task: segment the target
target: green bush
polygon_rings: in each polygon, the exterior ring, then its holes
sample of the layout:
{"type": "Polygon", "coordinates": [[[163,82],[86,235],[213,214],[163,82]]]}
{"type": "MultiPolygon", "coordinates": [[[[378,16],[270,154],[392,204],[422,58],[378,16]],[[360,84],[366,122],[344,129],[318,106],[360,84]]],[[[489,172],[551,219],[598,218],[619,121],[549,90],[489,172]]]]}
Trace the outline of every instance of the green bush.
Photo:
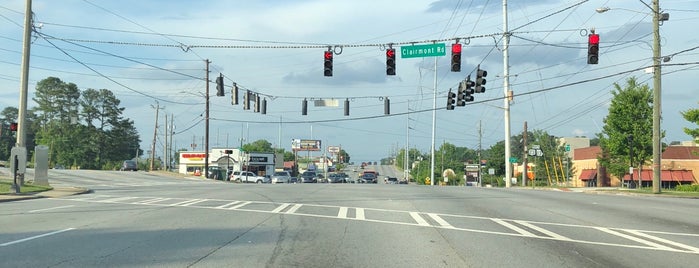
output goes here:
{"type": "Polygon", "coordinates": [[[676,188],[677,191],[688,192],[699,192],[699,184],[691,184],[693,185],[687,184],[683,184],[685,185],[678,185],[676,188]]]}

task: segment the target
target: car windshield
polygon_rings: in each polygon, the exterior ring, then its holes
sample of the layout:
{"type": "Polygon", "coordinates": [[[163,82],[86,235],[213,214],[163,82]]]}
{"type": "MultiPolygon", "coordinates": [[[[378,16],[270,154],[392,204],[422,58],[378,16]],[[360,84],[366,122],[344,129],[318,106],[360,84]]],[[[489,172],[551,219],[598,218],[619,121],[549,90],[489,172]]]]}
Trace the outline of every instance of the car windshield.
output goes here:
{"type": "Polygon", "coordinates": [[[284,172],[276,172],[275,171],[274,176],[288,176],[288,173],[284,172]]]}

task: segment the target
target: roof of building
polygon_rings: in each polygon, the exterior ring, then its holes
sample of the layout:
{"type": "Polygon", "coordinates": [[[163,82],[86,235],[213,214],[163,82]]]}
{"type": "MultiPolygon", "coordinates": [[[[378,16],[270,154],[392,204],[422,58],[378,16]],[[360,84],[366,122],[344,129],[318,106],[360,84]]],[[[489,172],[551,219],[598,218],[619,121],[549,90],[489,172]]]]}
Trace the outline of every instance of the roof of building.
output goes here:
{"type": "MultiPolygon", "coordinates": [[[[697,181],[690,170],[661,170],[661,181],[689,182],[696,183],[697,181]]],[[[653,173],[652,175],[653,170],[641,170],[641,181],[652,181],[653,173]]],[[[636,170],[633,175],[634,175],[633,181],[637,181],[638,171],[636,170]]],[[[629,180],[629,174],[625,174],[623,178],[624,182],[629,180]]]]}
{"type": "Polygon", "coordinates": [[[593,146],[589,147],[581,148],[574,149],[574,159],[572,160],[579,160],[596,159],[602,152],[602,150],[600,146],[593,146]]]}
{"type": "Polygon", "coordinates": [[[699,160],[699,147],[687,146],[668,146],[662,154],[662,159],[673,159],[694,160],[699,160]]]}

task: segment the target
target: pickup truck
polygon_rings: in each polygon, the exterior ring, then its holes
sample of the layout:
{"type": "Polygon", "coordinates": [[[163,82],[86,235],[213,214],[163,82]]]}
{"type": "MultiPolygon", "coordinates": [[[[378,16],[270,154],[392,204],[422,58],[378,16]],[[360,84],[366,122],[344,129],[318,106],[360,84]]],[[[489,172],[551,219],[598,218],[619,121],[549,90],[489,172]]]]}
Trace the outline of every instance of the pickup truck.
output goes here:
{"type": "Polygon", "coordinates": [[[266,177],[262,176],[259,176],[252,172],[247,171],[237,172],[238,171],[234,172],[231,178],[231,181],[239,182],[252,183],[269,183],[270,179],[266,177]]]}

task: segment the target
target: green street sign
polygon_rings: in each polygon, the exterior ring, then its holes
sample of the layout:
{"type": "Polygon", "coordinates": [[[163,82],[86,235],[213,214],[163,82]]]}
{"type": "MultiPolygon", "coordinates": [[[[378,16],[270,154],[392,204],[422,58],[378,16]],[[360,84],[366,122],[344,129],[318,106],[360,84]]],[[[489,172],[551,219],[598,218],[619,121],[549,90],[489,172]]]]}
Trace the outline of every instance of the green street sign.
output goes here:
{"type": "Polygon", "coordinates": [[[445,56],[446,54],[445,43],[436,43],[434,44],[417,45],[407,46],[401,46],[401,58],[413,58],[424,57],[445,56]]]}
{"type": "Polygon", "coordinates": [[[565,149],[566,152],[569,152],[571,149],[569,144],[566,144],[565,149]]]}
{"type": "Polygon", "coordinates": [[[510,157],[509,160],[510,163],[516,163],[518,162],[518,158],[514,157],[510,157]]]}

